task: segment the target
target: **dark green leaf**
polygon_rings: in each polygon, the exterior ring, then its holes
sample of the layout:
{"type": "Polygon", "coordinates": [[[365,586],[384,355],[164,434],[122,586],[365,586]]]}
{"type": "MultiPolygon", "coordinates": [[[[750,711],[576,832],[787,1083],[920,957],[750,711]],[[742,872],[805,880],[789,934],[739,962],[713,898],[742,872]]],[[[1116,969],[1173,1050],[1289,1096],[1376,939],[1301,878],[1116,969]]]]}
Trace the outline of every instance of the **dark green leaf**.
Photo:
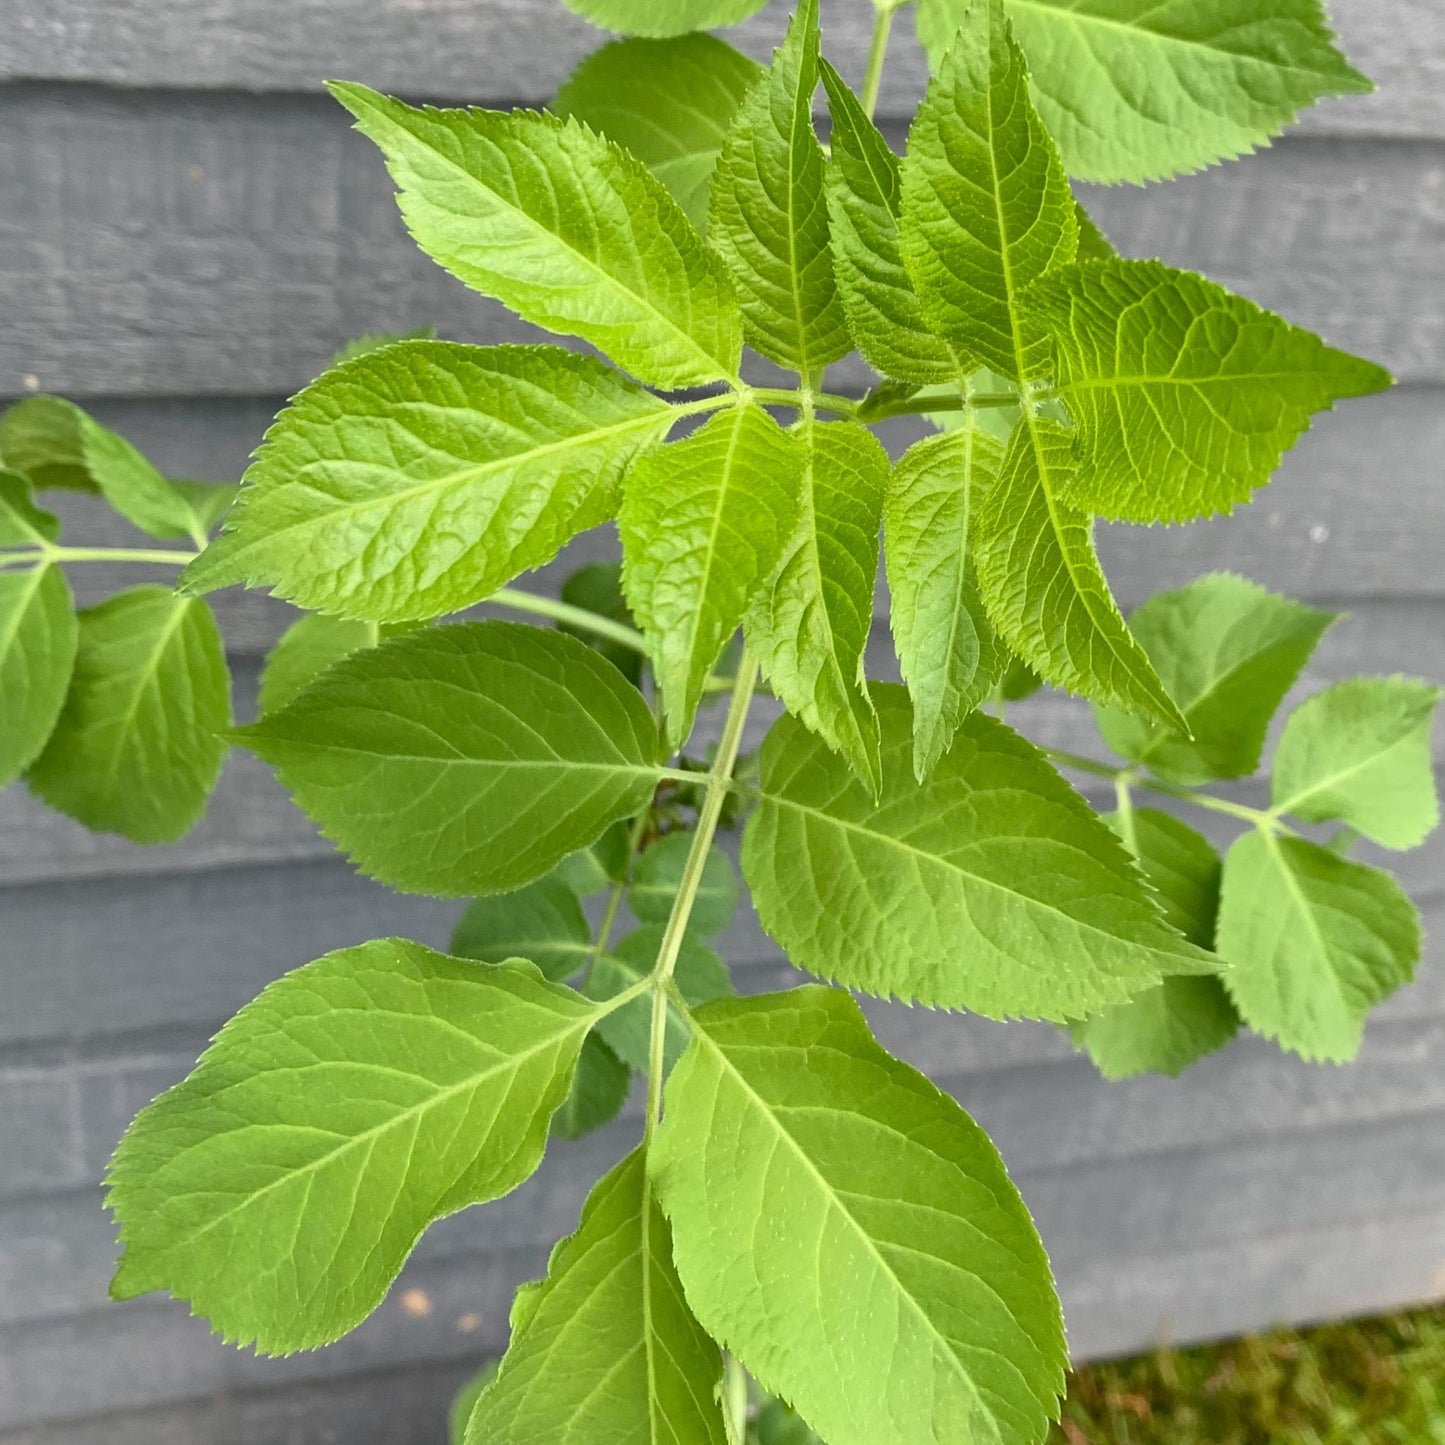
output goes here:
{"type": "Polygon", "coordinates": [[[476,899],[463,914],[453,933],[449,950],[455,955],[497,964],[513,958],[524,958],[536,965],[547,979],[560,982],[574,975],[591,955],[590,929],[576,893],[554,873],[513,892],[476,899]]]}

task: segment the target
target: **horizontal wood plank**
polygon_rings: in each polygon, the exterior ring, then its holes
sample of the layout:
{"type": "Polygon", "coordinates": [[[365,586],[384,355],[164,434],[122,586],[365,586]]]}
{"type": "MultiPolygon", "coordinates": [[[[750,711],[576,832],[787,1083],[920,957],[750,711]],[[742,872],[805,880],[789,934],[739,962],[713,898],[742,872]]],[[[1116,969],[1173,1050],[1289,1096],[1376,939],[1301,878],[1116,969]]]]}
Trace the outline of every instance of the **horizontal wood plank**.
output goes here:
{"type": "MultiPolygon", "coordinates": [[[[580,57],[604,38],[553,0],[490,0],[482,5],[446,0],[191,0],[50,0],[42,6],[23,6],[0,54],[0,79],[50,79],[192,89],[312,90],[332,76],[360,79],[377,87],[488,104],[546,100],[580,57]]],[[[1430,0],[1334,0],[1331,9],[1341,41],[1353,62],[1377,81],[1376,95],[1327,100],[1306,115],[1305,124],[1318,132],[1445,136],[1439,93],[1445,78],[1445,21],[1430,0]]],[[[824,49],[854,82],[862,77],[873,13],[859,0],[823,0],[824,49]]],[[[906,13],[897,26],[881,100],[882,114],[906,113],[921,92],[927,74],[906,13]]],[[[744,49],[763,59],[778,40],[789,7],[776,3],[731,34],[744,49]]]]}
{"type": "MultiPolygon", "coordinates": [[[[381,160],[334,106],[310,98],[278,97],[261,106],[243,96],[20,86],[0,87],[0,188],[27,201],[0,218],[0,273],[11,301],[0,346],[0,395],[40,389],[80,395],[289,393],[318,373],[335,349],[355,334],[435,323],[449,336],[494,342],[528,335],[526,329],[434,266],[404,234],[381,160]]],[[[1445,380],[1445,300],[1434,280],[1445,234],[1445,144],[1301,137],[1240,162],[1160,187],[1087,193],[1101,224],[1130,254],[1153,254],[1209,273],[1413,380],[1445,380]]]]}

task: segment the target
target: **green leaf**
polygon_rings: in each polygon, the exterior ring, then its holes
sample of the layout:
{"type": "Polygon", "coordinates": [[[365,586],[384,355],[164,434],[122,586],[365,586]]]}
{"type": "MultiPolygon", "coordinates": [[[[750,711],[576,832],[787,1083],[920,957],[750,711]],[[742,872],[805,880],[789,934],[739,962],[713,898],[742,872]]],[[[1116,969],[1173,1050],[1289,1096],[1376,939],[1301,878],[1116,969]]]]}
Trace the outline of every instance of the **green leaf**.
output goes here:
{"type": "Polygon", "coordinates": [[[86,413],[69,401],[54,396],[39,395],[23,398],[0,415],[0,464],[26,476],[38,490],[61,488],[93,492],[98,489],[84,458],[81,426],[86,413]]]}
{"type": "Polygon", "coordinates": [[[742,870],[762,924],[801,969],[868,992],[996,1017],[1080,1018],[1128,998],[1170,974],[1211,972],[1213,960],[1170,930],[1120,842],[1034,747],[993,719],[975,712],[963,719],[951,747],[921,786],[912,774],[912,713],[901,687],[874,686],[883,740],[883,787],[876,803],[836,757],[789,717],[777,722],[763,747],[760,804],[743,837],[742,870]]]}
{"type": "MultiPolygon", "coordinates": [[[[1213,977],[1174,977],[1130,1000],[1069,1028],[1076,1046],[1086,1049],[1104,1077],[1117,1080],[1152,1071],[1175,1077],[1202,1058],[1227,1044],[1238,1031],[1240,1020],[1220,978],[1213,977]]],[[[1136,809],[1126,815],[1117,813],[1106,819],[1140,861],[1149,882],[1156,889],[1167,921],[1190,942],[1206,950],[1213,946],[1221,883],[1222,860],[1206,838],[1172,816],[1152,809],[1136,809]]]]}
{"type": "Polygon", "coordinates": [[[359,128],[382,149],[399,190],[402,213],[420,248],[465,284],[504,303],[524,319],[554,332],[580,336],[646,384],[673,389],[735,378],[740,357],[740,317],[724,272],[665,188],[633,156],[579,122],[536,113],[409,107],[360,85],[333,83],[330,91],[357,119],[359,128]]]}
{"type": "MultiPolygon", "coordinates": [[[[654,970],[663,940],[664,927],[653,923],[634,931],[598,960],[587,983],[587,995],[600,1001],[608,1000],[646,978],[654,970]]],[[[690,934],[683,939],[672,977],[688,1006],[697,1007],[733,992],[728,968],[719,954],[690,934]]],[[[651,997],[644,995],[621,1007],[598,1024],[598,1032],[616,1055],[632,1068],[646,1075],[650,1067],[651,997]]],[[[687,1045],[691,1032],[685,1019],[673,1003],[669,1002],[666,1019],[664,1069],[670,1070],[687,1045]]]]}
{"type": "Polygon", "coordinates": [[[1078,232],[1077,260],[1081,263],[1115,260],[1118,256],[1116,248],[1081,204],[1075,200],[1075,216],[1078,232]]]}
{"type": "MultiPolygon", "coordinates": [[[[1303,110],[1324,95],[1366,93],[1374,87],[1336,49],[1321,0],[1008,0],[1008,10],[1030,63],[1034,98],[1074,177],[1097,182],[1144,181],[1195,170],[1264,146],[1303,110]]],[[[941,61],[968,0],[919,0],[918,32],[936,65],[941,61]]]]}
{"type": "Polygon", "coordinates": [[[436,327],[428,325],[404,332],[394,333],[386,332],[366,333],[352,339],[333,355],[332,365],[338,365],[399,342],[410,340],[434,340],[436,336],[436,327]]]}
{"type": "Polygon", "coordinates": [[[633,819],[620,819],[613,824],[590,846],[570,854],[559,863],[553,875],[565,883],[581,898],[590,897],[612,884],[625,882],[631,864],[632,852],[630,837],[633,819]]]}
{"type": "Polygon", "coordinates": [[[192,1074],[141,1112],[122,1140],[110,1167],[108,1204],[118,1220],[124,1251],[111,1291],[119,1299],[163,1288],[185,1300],[229,1341],[275,1355],[320,1346],[350,1331],[377,1306],[425,1228],[436,1219],[509,1192],[534,1172],[542,1156],[550,1117],[565,1094],[579,1050],[599,1010],[523,966],[496,968],[447,957],[406,941],[392,938],[333,953],[273,983],[223,1028],[192,1074]]]}
{"type": "Polygon", "coordinates": [[[919,441],[905,454],[894,470],[885,508],[887,574],[891,599],[890,622],[902,673],[914,706],[914,771],[923,780],[949,746],[961,718],[992,694],[1009,658],[987,618],[968,547],[975,499],[998,473],[1003,446],[974,426],[969,425],[919,441]]]}
{"type": "Polygon", "coordinates": [[[825,60],[820,67],[833,121],[826,181],[836,282],[853,339],[864,356],[881,374],[924,383],[957,381],[960,366],[948,346],[928,329],[901,254],[898,221],[901,199],[900,163],[848,85],[825,60]]]}
{"type": "MultiPolygon", "coordinates": [[[[580,567],[566,578],[560,589],[560,600],[610,621],[633,627],[636,623],[622,588],[620,563],[615,562],[597,562],[580,567]]],[[[640,686],[644,659],[639,651],[582,629],[559,623],[560,629],[579,638],[608,659],[635,686],[640,686]]]]}
{"type": "Polygon", "coordinates": [[[261,674],[258,707],[262,714],[276,712],[287,706],[312,682],[336,663],[355,652],[374,646],[380,639],[375,624],[316,614],[303,617],[289,627],[268,656],[261,674]]]}
{"type": "Polygon", "coordinates": [[[724,42],[700,32],[670,38],[618,40],[587,56],[560,89],[551,109],[560,116],[574,117],[628,150],[669,190],[700,233],[707,229],[709,187],[723,143],[747,89],[762,75],[762,66],[724,42]]]}
{"type": "Polygon", "coordinates": [[[924,1440],[1031,1445],[1044,1437],[1064,1386],[1065,1345],[1060,1311],[1043,1246],[991,1142],[957,1104],[916,1071],[889,1057],[871,1038],[855,1002],[837,991],[814,988],[714,1004],[699,1014],[694,1043],[671,1077],[651,1163],[654,1187],[673,1228],[675,1262],[690,1304],[709,1335],[737,1356],[764,1389],[787,1398],[830,1445],[915,1445],[924,1440]]]}
{"type": "Polygon", "coordinates": [[[1413,905],[1389,874],[1342,858],[1310,842],[1255,830],[1238,839],[1226,856],[1217,938],[1219,953],[1229,963],[1224,982],[1247,1025],[1308,1060],[1343,1063],[1356,1056],[1362,1041],[1364,1019],[1370,1009],[1412,978],[1420,953],[1420,923],[1413,905]]]}
{"type": "Polygon", "coordinates": [[[1112,519],[1136,522],[1179,522],[1230,512],[1268,482],[1283,456],[1309,426],[1310,417],[1342,398],[1374,393],[1393,384],[1385,369],[1327,346],[1317,337],[1200,276],[1151,261],[1117,260],[1065,268],[1043,278],[1028,292],[1027,305],[1033,320],[1049,329],[1057,345],[1059,393],[1078,428],[1070,502],[1112,519]]]}
{"type": "Polygon", "coordinates": [[[550,560],[568,539],[616,514],[623,470],[639,451],[661,440],[672,422],[669,407],[596,361],[555,347],[480,347],[417,340],[372,352],[322,375],[283,412],[249,470],[240,500],[222,535],[182,576],[185,588],[205,592],[240,582],[263,586],[303,607],[375,622],[427,619],[470,606],[524,571],[550,560]]]}
{"type": "Polygon", "coordinates": [[[1118,755],[1170,781],[1186,786],[1252,774],[1257,769],[1272,717],[1337,615],[1282,597],[1231,573],[1214,573],[1202,577],[1180,589],[1158,594],[1133,612],[1131,628],[1178,707],[1186,727],[1171,729],[1112,707],[1095,708],[1101,736],[1118,755]]]}
{"type": "Polygon", "coordinates": [[[650,801],[657,781],[655,724],[645,701],[604,658],[562,633],[501,621],[441,626],[409,634],[345,659],[285,709],[237,732],[237,739],[273,765],[304,811],[368,873],[401,890],[444,896],[513,890],[547,873],[568,854],[594,841],[613,820],[633,816],[650,801]]]}
{"type": "Polygon", "coordinates": [[[568,7],[594,24],[621,34],[660,37],[678,36],[690,31],[720,28],[735,25],[762,8],[768,0],[647,0],[642,5],[636,0],[564,0],[568,7]]]}
{"type": "Polygon", "coordinates": [[[773,689],[790,712],[846,757],[851,767],[877,789],[879,734],[864,676],[864,654],[872,622],[882,512],[890,472],[886,454],[871,433],[856,423],[808,423],[803,433],[807,450],[798,523],[773,576],[744,619],[746,635],[773,689]]]}
{"type": "Polygon", "coordinates": [[[165,540],[191,540],[203,544],[207,528],[192,499],[199,504],[204,493],[198,494],[170,483],[130,442],[81,413],[78,424],[83,463],[108,503],[122,516],[148,535],[165,540]]]}
{"type": "Polygon", "coordinates": [[[481,1395],[495,1379],[498,1372],[499,1361],[493,1361],[486,1365],[466,1382],[454,1397],[449,1414],[448,1445],[464,1445],[466,1427],[477,1402],[481,1395]]]}
{"type": "Polygon", "coordinates": [[[554,1137],[575,1141],[613,1121],[620,1113],[627,1099],[631,1082],[631,1071],[612,1051],[597,1033],[593,1031],[584,1042],[570,1090],[552,1120],[551,1132],[554,1137]]]}
{"type": "Polygon", "coordinates": [[[769,1399],[759,1409],[755,1423],[756,1445],[823,1445],[820,1439],[794,1411],[783,1402],[775,1399],[769,1399]]]}
{"type": "Polygon", "coordinates": [[[177,841],[197,822],[218,779],[227,748],[223,734],[231,722],[230,679],[220,632],[206,604],[177,597],[163,587],[142,585],[79,614],[78,649],[69,693],[49,741],[27,776],[32,791],[46,803],[94,831],[115,832],[142,844],[177,841]]]}
{"type": "Polygon", "coordinates": [[[1272,764],[1272,799],[1275,809],[1309,822],[1342,821],[1370,840],[1390,849],[1410,849],[1421,843],[1440,821],[1432,764],[1431,737],[1435,711],[1445,693],[1440,688],[1413,678],[1351,678],[1307,699],[1289,717],[1272,764]]]}
{"type": "Polygon", "coordinates": [[[1061,161],[1029,98],[1027,70],[1000,0],[979,0],[961,19],[962,26],[912,125],[902,172],[901,237],[903,256],[930,326],[962,355],[1016,382],[1034,379],[1047,364],[1047,354],[1021,311],[1020,298],[1027,287],[1047,270],[1073,261],[1079,241],[1075,205],[1061,161]]]}
{"type": "MultiPolygon", "coordinates": [[[[77,651],[78,629],[70,588],[60,568],[44,562],[19,571],[0,571],[0,789],[10,784],[36,759],[52,733],[68,691],[77,651]]],[[[0,546],[32,547],[47,544],[59,535],[59,520],[33,506],[27,481],[17,473],[0,471],[0,546]]]]}
{"type": "Polygon", "coordinates": [[[590,929],[577,894],[554,873],[513,892],[477,899],[465,910],[453,933],[449,949],[453,955],[496,963],[519,957],[531,961],[549,980],[560,982],[577,973],[592,952],[590,929]]]}
{"type": "Polygon", "coordinates": [[[980,590],[991,620],[1010,648],[1048,681],[1092,700],[1151,715],[1170,728],[1187,731],[1178,710],[1145,653],[1124,622],[1099,563],[1094,545],[1092,519],[1063,500],[1074,473],[1069,432],[1047,419],[1026,415],[1012,433],[998,480],[986,490],[977,509],[973,548],[980,590]]]}
{"type": "Polygon", "coordinates": [[[725,260],[736,287],[748,342],[766,357],[805,376],[813,374],[851,350],[851,340],[835,282],[824,187],[824,157],[812,124],[812,99],[818,83],[818,0],[801,0],[769,72],[748,90],[728,135],[712,181],[710,241],[725,260]]]}
{"type": "Polygon", "coordinates": [[[620,520],[624,559],[624,585],[641,628],[649,639],[673,743],[680,746],[689,735],[706,680],[751,601],[770,578],[797,526],[805,450],[796,438],[783,431],[759,405],[742,405],[718,414],[685,440],[654,450],[639,460],[628,474],[620,520]]]}
{"type": "Polygon", "coordinates": [[[1010,660],[996,688],[996,699],[1005,702],[1018,701],[1033,695],[1043,686],[1042,679],[1022,660],[1015,657],[1010,660]]]}
{"type": "Polygon", "coordinates": [[[724,1445],[726,1435],[717,1396],[722,1374],[721,1354],[690,1313],[673,1265],[670,1230],[650,1188],[645,1152],[634,1150],[595,1186],[584,1206],[577,1232],[554,1248],[546,1279],[528,1296],[495,1383],[482,1395],[465,1437],[473,1445],[536,1445],[545,1441],[605,1441],[620,1445],[724,1445]]]}
{"type": "MultiPolygon", "coordinates": [[[[628,906],[639,921],[663,924],[669,920],[693,841],[691,832],[675,832],[658,839],[641,854],[627,893],[628,906]]],[[[731,922],[741,896],[733,865],[726,855],[715,847],[709,850],[688,920],[688,932],[702,939],[720,934],[731,922]]]]}

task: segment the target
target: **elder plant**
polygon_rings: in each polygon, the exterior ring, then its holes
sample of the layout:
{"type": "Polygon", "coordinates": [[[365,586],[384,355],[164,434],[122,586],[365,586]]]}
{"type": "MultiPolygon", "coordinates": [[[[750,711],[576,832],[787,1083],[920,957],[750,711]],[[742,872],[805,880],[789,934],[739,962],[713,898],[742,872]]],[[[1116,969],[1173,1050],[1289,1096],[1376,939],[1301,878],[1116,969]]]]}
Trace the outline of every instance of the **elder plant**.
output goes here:
{"type": "Polygon", "coordinates": [[[1429,739],[1438,688],[1399,676],[1349,679],[1304,700],[1283,724],[1262,809],[1210,789],[1259,771],[1270,724],[1335,616],[1219,573],[1153,598],[1125,624],[1094,553],[1094,519],[1173,524],[1230,512],[1261,488],[1318,411],[1389,385],[1388,375],[1196,274],[1118,255],[1072,195],[1070,180],[1145,182],[1253,150],[1321,94],[1369,89],[1338,52],[1316,0],[1177,8],[1126,0],[919,0],[916,25],[935,72],[899,158],[871,119],[896,4],[883,0],[861,96],[821,55],[817,0],[802,0],[767,69],[702,30],[740,21],[763,0],[568,0],[619,38],[581,63],[549,112],[417,109],[353,83],[331,89],[383,153],[416,243],[463,283],[592,350],[368,338],[282,412],[238,492],[165,478],[129,445],[62,400],[28,399],[0,423],[0,772],[87,825],[151,843],[181,836],[203,811],[230,739],[257,753],[360,870],[403,892],[472,899],[448,955],[396,938],[338,951],[278,980],[225,1026],[192,1075],[141,1112],[114,1156],[108,1194],[124,1243],[115,1296],[170,1290],[231,1341],[277,1355],[328,1344],[367,1318],[429,1223],[522,1184],[549,1145],[615,1118],[638,1074],[647,1092],[638,1145],[598,1183],[542,1280],[518,1292],[507,1356],[458,1415],[467,1442],[781,1440],[807,1428],[829,1445],[1042,1441],[1057,1411],[1066,1358],[1062,1316],[1042,1244],[991,1143],[954,1101],[878,1046],[850,992],[1065,1026],[1109,1077],[1181,1070],[1248,1027],[1309,1060],[1349,1060],[1370,1009],[1411,977],[1420,951],[1418,915],[1390,875],[1346,856],[1355,839],[1410,849],[1437,823],[1429,739]],[[206,593],[260,586],[306,610],[267,663],[258,722],[231,732],[227,665],[206,593]],[[740,873],[763,926],[818,984],[738,998],[715,948],[741,892],[717,832],[744,817],[740,873]],[[1039,749],[997,715],[1042,681],[1090,700],[1112,762],[1039,749]],[[33,494],[52,485],[93,489],[166,548],[70,548],[33,494]],[[142,586],[75,616],[65,569],[100,559],[184,565],[179,590],[142,586]],[[622,568],[587,568],[555,599],[509,586],[582,532],[616,521],[622,568]],[[864,676],[881,538],[902,687],[864,676]],[[894,464],[870,428],[908,414],[935,425],[894,464]],[[827,369],[857,350],[879,379],[862,397],[828,388],[827,369]],[[1192,805],[1239,825],[1225,856],[1176,814],[1192,805]],[[742,746],[761,684],[782,707],[755,759],[742,746]],[[1106,778],[1117,809],[1098,815],[1057,769],[1106,778]],[[533,621],[443,621],[484,600],[533,621]],[[747,1374],[776,1399],[747,1424],[747,1374]],[[820,88],[830,117],[826,151],[813,126],[820,88]]]}

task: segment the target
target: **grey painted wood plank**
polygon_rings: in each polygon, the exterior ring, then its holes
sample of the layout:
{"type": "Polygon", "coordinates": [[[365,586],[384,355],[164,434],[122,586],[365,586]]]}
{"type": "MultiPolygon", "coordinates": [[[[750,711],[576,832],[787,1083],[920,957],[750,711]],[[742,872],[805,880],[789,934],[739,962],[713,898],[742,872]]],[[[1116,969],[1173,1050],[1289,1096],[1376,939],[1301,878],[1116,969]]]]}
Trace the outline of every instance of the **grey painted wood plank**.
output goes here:
{"type": "MultiPolygon", "coordinates": [[[[558,0],[491,0],[485,5],[456,4],[454,0],[247,0],[51,0],[22,7],[0,63],[0,79],[53,79],[144,86],[271,91],[314,89],[332,75],[360,79],[379,87],[490,104],[547,99],[581,56],[602,41],[599,33],[567,12],[558,0]]],[[[1445,23],[1431,0],[1336,0],[1330,9],[1350,59],[1378,82],[1376,95],[1326,101],[1307,115],[1306,125],[1319,132],[1445,136],[1440,94],[1445,80],[1445,23]]],[[[873,15],[860,0],[823,0],[824,48],[852,80],[862,75],[873,15]]],[[[926,72],[905,13],[898,24],[881,103],[883,114],[905,113],[921,92],[926,72]]],[[[779,38],[787,7],[776,4],[732,34],[747,51],[763,59],[779,38]]]]}
{"type": "MultiPolygon", "coordinates": [[[[380,159],[333,105],[309,98],[279,97],[262,106],[242,96],[21,86],[0,88],[0,190],[26,199],[0,221],[11,306],[0,348],[0,394],[39,388],[83,395],[291,392],[317,373],[340,343],[359,332],[440,323],[444,334],[493,341],[523,336],[526,330],[431,264],[404,235],[380,159]]],[[[1445,228],[1445,167],[1439,142],[1332,141],[1302,136],[1236,164],[1160,187],[1089,194],[1100,221],[1127,252],[1153,253],[1212,273],[1342,345],[1377,357],[1409,380],[1445,380],[1445,301],[1434,281],[1445,228]]]]}

